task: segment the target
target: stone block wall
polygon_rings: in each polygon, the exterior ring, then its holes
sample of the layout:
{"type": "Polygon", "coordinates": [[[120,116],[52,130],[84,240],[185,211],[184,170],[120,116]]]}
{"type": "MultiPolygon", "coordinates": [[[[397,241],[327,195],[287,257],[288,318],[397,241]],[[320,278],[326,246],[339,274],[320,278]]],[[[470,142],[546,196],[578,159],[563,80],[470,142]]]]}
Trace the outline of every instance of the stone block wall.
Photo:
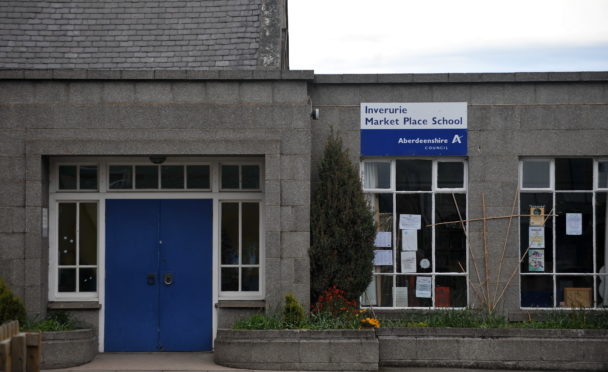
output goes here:
{"type": "Polygon", "coordinates": [[[265,277],[266,287],[265,307],[277,307],[285,293],[294,293],[306,307],[309,301],[309,274],[308,266],[311,138],[309,101],[307,83],[313,77],[311,72],[249,71],[62,71],[4,71],[0,74],[0,181],[0,274],[24,301],[30,315],[44,314],[47,308],[48,241],[43,235],[41,226],[43,208],[48,208],[48,160],[55,156],[250,156],[263,157],[265,165],[264,184],[265,277]]]}
{"type": "MultiPolygon", "coordinates": [[[[320,109],[320,119],[312,122],[312,189],[314,190],[319,165],[325,141],[332,126],[342,138],[354,163],[360,162],[360,102],[468,102],[468,217],[473,218],[482,217],[482,192],[485,196],[488,216],[503,216],[512,214],[513,201],[518,188],[518,166],[520,157],[535,156],[608,156],[608,74],[604,72],[576,72],[571,73],[442,74],[364,75],[316,75],[311,87],[312,107],[320,109]]],[[[519,262],[518,221],[514,220],[508,237],[506,255],[498,285],[500,294],[519,262]]],[[[495,278],[507,232],[508,219],[488,223],[491,238],[489,243],[491,275],[495,278]]],[[[519,310],[519,278],[516,274],[505,293],[502,311],[519,310]]],[[[482,224],[470,224],[471,245],[479,264],[482,251],[481,230],[482,224]]],[[[475,278],[474,266],[469,262],[470,278],[475,278]]],[[[470,306],[478,300],[470,292],[470,306]]],[[[496,289],[495,284],[489,289],[492,294],[496,289]]]]}

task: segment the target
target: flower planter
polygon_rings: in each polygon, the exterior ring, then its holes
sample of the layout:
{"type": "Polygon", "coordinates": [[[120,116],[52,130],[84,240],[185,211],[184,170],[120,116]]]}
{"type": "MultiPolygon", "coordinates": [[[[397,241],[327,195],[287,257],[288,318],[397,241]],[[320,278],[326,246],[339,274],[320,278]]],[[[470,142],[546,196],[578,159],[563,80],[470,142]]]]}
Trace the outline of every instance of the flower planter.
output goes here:
{"type": "Polygon", "coordinates": [[[374,330],[236,330],[220,329],[216,336],[214,357],[216,363],[224,366],[240,368],[268,370],[346,371],[377,371],[379,358],[378,349],[378,342],[374,330]]]}
{"type": "Polygon", "coordinates": [[[608,330],[581,330],[521,329],[511,328],[505,329],[439,328],[387,328],[378,330],[380,366],[393,367],[422,367],[518,369],[549,370],[560,370],[571,371],[575,370],[602,371],[608,370],[608,330]]]}
{"type": "Polygon", "coordinates": [[[42,332],[42,342],[41,369],[67,368],[87,363],[91,361],[97,353],[97,338],[93,329],[81,329],[79,330],[66,331],[46,332],[42,332]]]}

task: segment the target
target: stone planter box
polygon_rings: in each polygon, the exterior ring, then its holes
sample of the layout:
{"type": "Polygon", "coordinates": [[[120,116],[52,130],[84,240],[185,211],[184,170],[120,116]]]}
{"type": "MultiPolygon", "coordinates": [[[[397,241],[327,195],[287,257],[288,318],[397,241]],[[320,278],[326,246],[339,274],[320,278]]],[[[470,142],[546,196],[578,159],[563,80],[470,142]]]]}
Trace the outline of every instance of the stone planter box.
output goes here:
{"type": "Polygon", "coordinates": [[[95,332],[91,329],[83,329],[79,330],[50,332],[42,332],[42,344],[41,367],[43,369],[68,368],[87,363],[91,361],[97,353],[98,346],[95,332]]]}
{"type": "Polygon", "coordinates": [[[378,340],[373,330],[238,330],[219,329],[215,342],[214,357],[217,364],[230,367],[265,370],[352,371],[377,371],[379,358],[378,340]]]}
{"type": "Polygon", "coordinates": [[[375,331],[378,337],[380,354],[380,366],[393,367],[413,367],[482,368],[553,370],[575,370],[608,371],[608,330],[556,330],[534,329],[478,329],[456,328],[405,328],[381,329],[375,331]]]}

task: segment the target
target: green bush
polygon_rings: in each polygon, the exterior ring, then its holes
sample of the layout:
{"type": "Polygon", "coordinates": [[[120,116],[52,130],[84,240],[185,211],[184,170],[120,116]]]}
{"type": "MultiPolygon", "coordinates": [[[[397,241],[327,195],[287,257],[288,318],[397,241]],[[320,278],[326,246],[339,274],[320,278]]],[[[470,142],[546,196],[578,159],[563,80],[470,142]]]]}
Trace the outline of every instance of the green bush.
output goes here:
{"type": "Polygon", "coordinates": [[[343,289],[348,299],[357,299],[366,289],[371,280],[373,265],[373,244],[376,231],[372,214],[364,198],[358,170],[351,161],[339,137],[333,131],[327,141],[319,172],[319,181],[313,193],[311,208],[311,246],[309,251],[311,272],[311,294],[314,303],[324,290],[333,286],[343,289]]]}
{"type": "Polygon", "coordinates": [[[2,278],[0,278],[0,324],[12,320],[17,320],[21,323],[25,322],[26,314],[25,307],[19,298],[13,294],[11,290],[7,286],[2,278]]]}
{"type": "Polygon", "coordinates": [[[50,311],[44,319],[29,319],[23,324],[22,329],[28,331],[38,331],[42,332],[61,331],[65,331],[77,329],[79,328],[75,322],[70,319],[69,314],[63,311],[50,311]]]}
{"type": "Polygon", "coordinates": [[[285,303],[283,311],[283,320],[289,328],[297,328],[301,326],[305,321],[306,317],[302,306],[291,293],[285,296],[285,303]]]}

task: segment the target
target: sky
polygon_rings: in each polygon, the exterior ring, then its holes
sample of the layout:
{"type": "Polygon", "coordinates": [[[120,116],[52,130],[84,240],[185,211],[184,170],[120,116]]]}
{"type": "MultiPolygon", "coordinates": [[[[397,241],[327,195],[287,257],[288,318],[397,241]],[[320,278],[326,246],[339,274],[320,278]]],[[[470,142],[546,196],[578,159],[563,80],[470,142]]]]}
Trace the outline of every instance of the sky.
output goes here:
{"type": "Polygon", "coordinates": [[[518,72],[551,71],[608,71],[608,0],[338,0],[288,0],[290,66],[291,70],[313,70],[318,74],[364,73],[518,72]]]}

